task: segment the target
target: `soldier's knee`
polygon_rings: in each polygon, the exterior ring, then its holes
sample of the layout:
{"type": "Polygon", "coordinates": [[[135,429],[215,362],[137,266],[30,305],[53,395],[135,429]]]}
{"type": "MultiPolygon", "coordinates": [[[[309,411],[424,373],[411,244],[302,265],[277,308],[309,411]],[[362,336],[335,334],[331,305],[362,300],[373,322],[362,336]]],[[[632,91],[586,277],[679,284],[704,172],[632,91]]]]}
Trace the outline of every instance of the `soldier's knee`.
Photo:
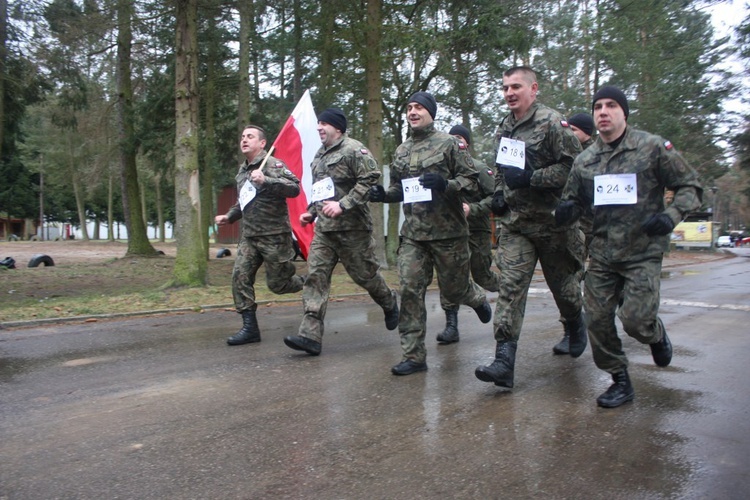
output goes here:
{"type": "Polygon", "coordinates": [[[622,323],[624,331],[631,336],[639,336],[647,334],[653,326],[655,319],[646,319],[639,317],[630,316],[622,317],[621,315],[620,319],[622,323]]]}

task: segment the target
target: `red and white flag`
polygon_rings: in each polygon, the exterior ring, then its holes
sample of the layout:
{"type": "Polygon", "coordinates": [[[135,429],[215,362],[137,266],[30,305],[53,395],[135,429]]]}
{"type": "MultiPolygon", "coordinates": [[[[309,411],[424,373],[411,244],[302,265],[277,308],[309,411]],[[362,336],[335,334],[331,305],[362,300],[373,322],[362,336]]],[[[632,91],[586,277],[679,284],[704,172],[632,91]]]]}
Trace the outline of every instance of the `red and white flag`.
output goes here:
{"type": "Polygon", "coordinates": [[[313,235],[313,225],[308,225],[303,228],[299,222],[299,215],[307,211],[308,201],[307,193],[311,192],[312,182],[311,164],[317,151],[321,145],[321,141],[317,131],[317,118],[308,89],[304,94],[294,109],[274,142],[274,156],[284,161],[290,169],[301,181],[301,192],[299,196],[287,199],[292,228],[303,255],[306,260],[313,235]]]}

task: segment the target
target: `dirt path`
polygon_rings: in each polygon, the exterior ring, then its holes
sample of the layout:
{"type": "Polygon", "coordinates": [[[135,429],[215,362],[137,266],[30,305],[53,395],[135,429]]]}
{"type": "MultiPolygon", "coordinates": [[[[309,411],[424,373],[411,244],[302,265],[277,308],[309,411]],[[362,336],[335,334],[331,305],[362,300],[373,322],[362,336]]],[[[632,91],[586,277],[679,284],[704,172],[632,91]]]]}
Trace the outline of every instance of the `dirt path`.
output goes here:
{"type": "MultiPolygon", "coordinates": [[[[16,267],[26,267],[29,261],[34,255],[41,254],[49,255],[56,264],[71,264],[91,262],[100,262],[124,257],[127,250],[127,243],[121,242],[92,241],[68,240],[66,241],[28,241],[0,242],[0,259],[7,257],[13,257],[16,261],[16,267]]],[[[167,255],[174,257],[176,253],[176,244],[172,242],[163,243],[152,242],[153,246],[167,255]]],[[[234,254],[234,245],[218,245],[211,245],[210,257],[214,258],[218,249],[224,247],[228,248],[234,254]]]]}

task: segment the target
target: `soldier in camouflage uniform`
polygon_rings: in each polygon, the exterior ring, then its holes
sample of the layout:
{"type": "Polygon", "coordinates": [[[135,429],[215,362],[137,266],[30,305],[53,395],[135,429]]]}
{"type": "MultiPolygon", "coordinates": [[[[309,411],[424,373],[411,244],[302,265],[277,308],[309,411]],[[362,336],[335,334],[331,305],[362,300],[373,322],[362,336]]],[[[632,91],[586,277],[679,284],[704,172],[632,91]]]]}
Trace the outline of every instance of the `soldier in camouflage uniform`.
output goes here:
{"type": "Polygon", "coordinates": [[[558,202],[574,159],[580,151],[580,144],[561,115],[555,111],[536,102],[538,86],[534,71],[527,67],[514,67],[503,74],[503,93],[511,112],[501,123],[498,133],[498,169],[492,205],[493,212],[501,217],[501,230],[496,261],[502,278],[493,322],[496,344],[495,359],[491,365],[478,367],[474,373],[478,379],[512,389],[514,382],[515,355],[524,317],[528,291],[537,262],[541,263],[542,270],[561,315],[565,318],[565,326],[570,338],[570,355],[575,358],[581,355],[587,344],[580,284],[582,234],[577,226],[557,228],[552,213],[558,202]]]}
{"type": "Polygon", "coordinates": [[[593,119],[589,113],[577,113],[569,118],[567,121],[574,134],[579,141],[582,147],[583,151],[595,142],[593,137],[595,130],[593,119]]]}
{"type": "Polygon", "coordinates": [[[619,316],[626,334],[650,346],[656,366],[668,366],[672,357],[672,346],[658,313],[660,300],[660,277],[663,254],[668,248],[670,231],[690,212],[700,207],[702,192],[696,171],[688,166],[670,142],[659,137],[627,126],[629,108],[625,93],[614,87],[606,86],[597,91],[593,99],[593,114],[600,138],[576,159],[555,216],[559,225],[570,224],[588,207],[593,207],[593,238],[589,248],[590,264],[586,274],[584,298],[593,355],[597,367],[611,374],[614,383],[596,400],[599,406],[613,408],[633,399],[634,392],[627,370],[628,363],[615,323],[615,315],[619,316]],[[665,209],[664,194],[666,186],[675,192],[674,202],[665,209]]]}
{"type": "Polygon", "coordinates": [[[386,328],[391,331],[397,327],[399,314],[396,292],[390,289],[383,278],[375,253],[375,244],[372,234],[372,222],[367,202],[370,187],[376,184],[381,175],[374,157],[362,143],[346,136],[347,122],[342,110],[330,107],[318,116],[318,130],[322,143],[312,163],[313,185],[310,204],[307,211],[299,217],[303,226],[316,220],[314,235],[308,255],[308,276],[303,289],[304,314],[297,336],[288,336],[283,340],[288,347],[315,355],[320,354],[326,310],[330,292],[331,276],[335,266],[340,260],[353,281],[368,291],[373,300],[384,310],[386,328]]]}
{"type": "MultiPolygon", "coordinates": [[[[593,135],[595,130],[593,119],[589,113],[578,113],[568,118],[567,121],[572,131],[581,144],[583,151],[594,143],[593,135]]],[[[585,264],[588,257],[588,247],[591,240],[592,218],[591,212],[587,210],[585,214],[579,219],[579,227],[584,235],[584,244],[580,247],[582,252],[581,261],[585,264]]],[[[569,354],[569,334],[566,328],[562,340],[552,347],[554,354],[562,355],[569,354]]],[[[582,266],[579,281],[583,280],[585,270],[582,266]]],[[[565,319],[561,317],[559,321],[565,324],[565,319]]]]}
{"type": "MultiPolygon", "coordinates": [[[[493,263],[491,239],[490,205],[494,190],[494,171],[482,165],[479,161],[472,158],[474,165],[478,172],[478,192],[464,197],[462,205],[469,227],[470,270],[473,281],[486,290],[494,292],[499,291],[499,275],[491,269],[493,263]]],[[[446,325],[443,331],[437,335],[437,341],[442,345],[459,342],[458,317],[459,304],[449,303],[441,289],[440,299],[446,318],[446,325]]],[[[469,151],[471,140],[470,130],[461,125],[455,125],[448,133],[453,136],[469,151]]]]}
{"type": "Polygon", "coordinates": [[[242,219],[242,228],[233,270],[232,283],[233,296],[236,309],[243,317],[243,326],[237,333],[226,340],[229,345],[238,345],[261,341],[257,320],[254,285],[257,272],[261,265],[265,264],[268,289],[277,294],[295,293],[302,289],[303,277],[295,275],[296,269],[292,261],[295,255],[286,199],[295,197],[300,193],[299,181],[281,160],[267,154],[265,150],[266,136],[262,128],[250,124],[243,130],[240,147],[246,158],[236,177],[239,199],[225,215],[216,215],[215,223],[221,226],[242,219]]]}
{"type": "Polygon", "coordinates": [[[371,189],[371,202],[403,202],[404,221],[401,230],[401,242],[398,253],[401,299],[401,316],[398,324],[403,354],[402,361],[391,369],[393,375],[406,375],[427,370],[425,341],[426,323],[425,293],[436,268],[441,291],[449,302],[470,305],[476,312],[483,323],[491,321],[492,312],[484,293],[469,277],[468,225],[462,207],[462,197],[475,192],[477,174],[467,150],[448,134],[437,130],[433,122],[438,106],[433,96],[426,92],[416,92],[408,101],[406,112],[412,135],[396,149],[390,171],[390,183],[387,193],[380,184],[371,189]]]}

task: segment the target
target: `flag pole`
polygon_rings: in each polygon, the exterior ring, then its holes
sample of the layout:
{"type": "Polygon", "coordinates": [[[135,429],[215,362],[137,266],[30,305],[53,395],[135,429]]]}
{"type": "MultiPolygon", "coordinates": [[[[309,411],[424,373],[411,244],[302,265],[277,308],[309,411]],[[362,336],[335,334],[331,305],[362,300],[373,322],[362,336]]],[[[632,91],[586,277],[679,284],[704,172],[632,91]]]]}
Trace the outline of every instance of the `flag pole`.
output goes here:
{"type": "Polygon", "coordinates": [[[262,162],[259,168],[259,170],[262,170],[265,165],[266,164],[268,159],[271,155],[275,148],[275,145],[272,145],[262,162]]]}

